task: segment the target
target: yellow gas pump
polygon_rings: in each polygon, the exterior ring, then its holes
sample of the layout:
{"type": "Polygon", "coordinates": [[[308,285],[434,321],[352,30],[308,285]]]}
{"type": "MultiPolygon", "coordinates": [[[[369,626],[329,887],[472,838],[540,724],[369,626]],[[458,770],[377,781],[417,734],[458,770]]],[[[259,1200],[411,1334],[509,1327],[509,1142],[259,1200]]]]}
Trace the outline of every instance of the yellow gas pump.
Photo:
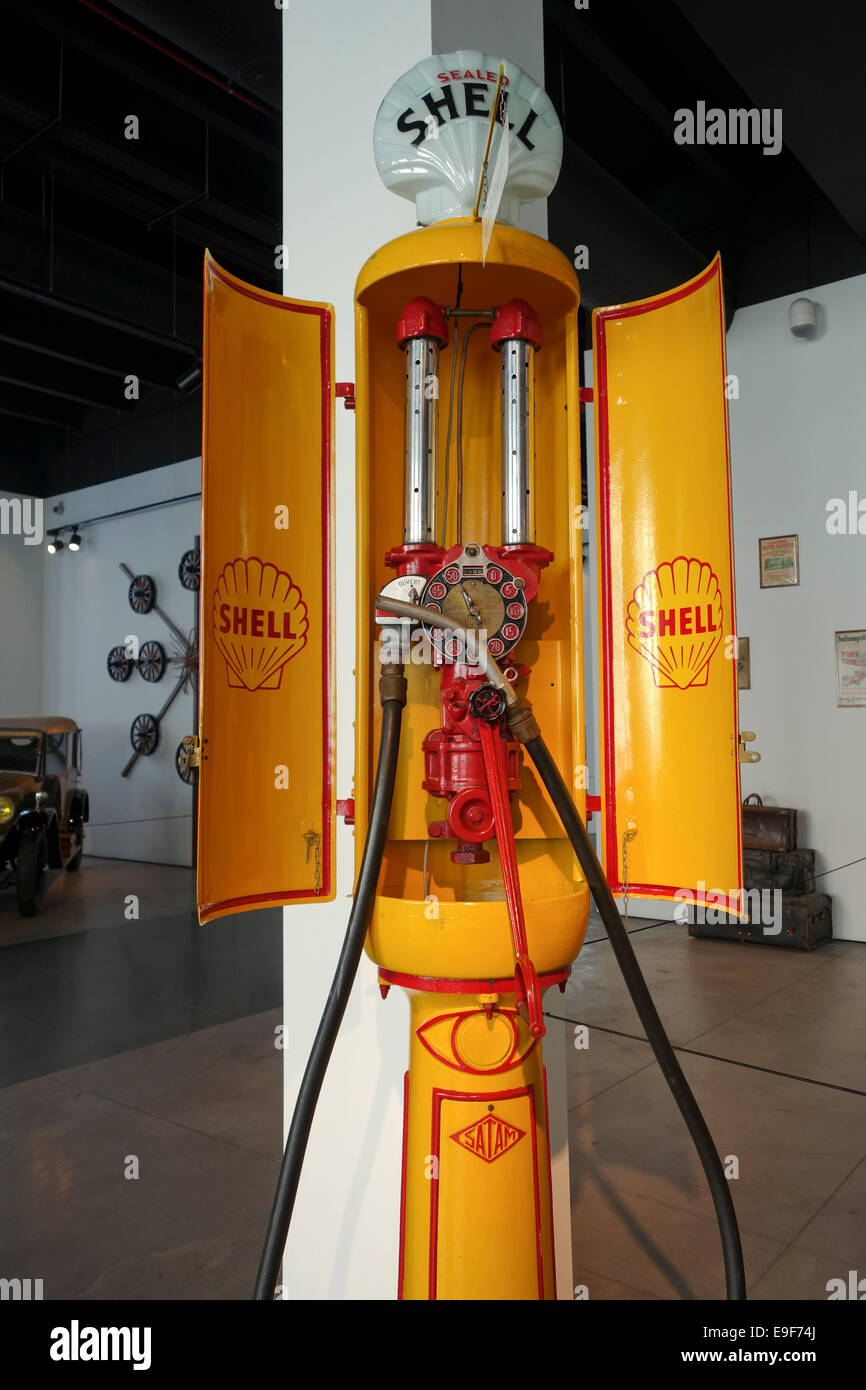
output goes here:
{"type": "Polygon", "coordinates": [[[403,1181],[401,1289],[405,1298],[555,1297],[543,1047],[543,990],[565,982],[586,930],[590,895],[545,790],[505,720],[506,695],[479,658],[479,644],[518,695],[529,694],[540,722],[555,731],[556,757],[581,805],[584,793],[580,649],[582,614],[576,273],[550,243],[516,229],[498,226],[483,266],[480,222],[457,218],[400,239],[377,252],[358,280],[358,686],[355,812],[359,843],[365,830],[372,768],[377,647],[406,670],[412,736],[404,736],[380,884],[366,941],[385,993],[394,984],[411,991],[411,1023],[403,1181]],[[454,1234],[482,1206],[489,1214],[484,1241],[468,1246],[454,1234]],[[427,621],[413,630],[395,606],[407,601],[426,610],[427,621]],[[449,414],[459,424],[449,452],[443,425],[449,414]]]}
{"type": "MultiPolygon", "coordinates": [[[[547,95],[516,66],[477,52],[428,58],[394,85],[376,118],[376,157],[385,182],[414,201],[420,228],[379,249],[362,268],[356,287],[357,662],[355,787],[356,887],[346,940],[292,1120],[255,1296],[272,1297],[318,1093],[363,947],[376,964],[382,995],[399,986],[411,998],[409,1064],[406,1074],[398,1297],[409,1299],[555,1299],[544,1038],[544,992],[565,983],[586,933],[591,889],[644,1025],[700,1151],[722,1226],[730,1297],[744,1297],[736,1222],[717,1154],[656,1014],[586,830],[582,625],[583,570],[576,273],[558,249],[515,225],[520,202],[549,192],[559,168],[562,134],[547,95]]],[[[330,597],[331,429],[330,307],[264,295],[206,265],[204,558],[199,871],[201,920],[253,904],[325,900],[333,895],[333,756],[330,597]],[[232,848],[219,794],[260,775],[235,736],[241,720],[279,778],[286,722],[305,730],[278,796],[266,799],[262,843],[232,848]],[[298,451],[285,533],[277,525],[288,447],[298,451]]],[[[625,670],[616,643],[634,629],[654,652],[648,617],[613,613],[610,595],[614,543],[632,540],[629,563],[643,565],[653,531],[636,502],[619,513],[613,539],[610,501],[603,509],[605,669],[663,736],[675,722],[717,742],[736,729],[736,697],[721,693],[716,640],[690,685],[713,696],[686,709],[645,696],[641,681],[659,668],[625,670]]],[[[712,488],[727,471],[724,404],[712,386],[715,359],[697,349],[713,309],[696,299],[690,341],[674,326],[686,370],[703,373],[713,478],[689,474],[693,487],[712,488]]],[[[654,804],[651,777],[623,783],[623,710],[606,702],[608,742],[620,758],[606,810],[626,808],[648,841],[653,814],[669,815],[668,803],[654,804]]],[[[648,430],[662,470],[674,418],[620,419],[605,397],[602,464],[607,491],[636,465],[614,447],[622,432],[648,430]]],[[[617,329],[636,306],[608,310],[606,369],[641,378],[640,332],[627,334],[629,360],[619,363],[617,329]]],[[[733,621],[733,583],[713,554],[713,633],[733,621]]],[[[692,836],[683,855],[664,858],[664,892],[690,880],[704,849],[692,836]]],[[[698,604],[701,572],[669,602],[674,624],[698,604]]],[[[736,790],[736,759],[717,764],[724,795],[736,790]]],[[[653,356],[665,325],[648,318],[653,356]]],[[[725,509],[706,525],[730,536],[725,509]]],[[[660,542],[677,553],[675,524],[660,542]]]]}

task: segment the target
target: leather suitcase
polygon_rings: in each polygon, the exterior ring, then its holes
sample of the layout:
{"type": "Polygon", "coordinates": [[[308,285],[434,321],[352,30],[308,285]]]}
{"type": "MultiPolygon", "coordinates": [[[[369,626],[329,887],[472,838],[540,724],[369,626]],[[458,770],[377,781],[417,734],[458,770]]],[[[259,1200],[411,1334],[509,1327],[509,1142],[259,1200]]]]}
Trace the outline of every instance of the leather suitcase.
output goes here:
{"type": "Polygon", "coordinates": [[[801,848],[789,852],[745,849],[743,854],[744,868],[744,885],[746,889],[759,888],[778,889],[792,893],[807,894],[814,891],[815,871],[815,850],[801,848]]]}
{"type": "Polygon", "coordinates": [[[797,813],[795,809],[763,805],[761,797],[753,793],[744,800],[742,808],[743,848],[787,852],[797,849],[797,813]]]}
{"type": "Polygon", "coordinates": [[[812,893],[804,896],[783,894],[783,910],[782,931],[776,939],[780,944],[799,949],[810,950],[832,938],[832,922],[831,899],[828,894],[812,893]]]}
{"type": "Polygon", "coordinates": [[[727,940],[779,946],[810,951],[825,941],[832,939],[831,898],[825,894],[792,895],[783,893],[781,931],[768,935],[761,924],[747,921],[734,921],[710,924],[693,922],[688,925],[688,935],[701,939],[727,940]]]}

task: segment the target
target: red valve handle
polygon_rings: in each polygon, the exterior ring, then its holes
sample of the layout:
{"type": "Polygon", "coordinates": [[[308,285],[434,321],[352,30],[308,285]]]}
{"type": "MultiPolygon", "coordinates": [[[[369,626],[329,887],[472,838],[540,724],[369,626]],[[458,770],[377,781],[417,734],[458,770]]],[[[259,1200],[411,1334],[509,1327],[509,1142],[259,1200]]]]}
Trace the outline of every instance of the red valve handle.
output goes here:
{"type": "Polygon", "coordinates": [[[515,956],[515,997],[518,1010],[527,1022],[533,1037],[539,1038],[545,1035],[541,997],[536,970],[529,956],[513,829],[509,805],[502,745],[499,728],[479,720],[478,728],[496,837],[499,848],[505,892],[515,956]]]}

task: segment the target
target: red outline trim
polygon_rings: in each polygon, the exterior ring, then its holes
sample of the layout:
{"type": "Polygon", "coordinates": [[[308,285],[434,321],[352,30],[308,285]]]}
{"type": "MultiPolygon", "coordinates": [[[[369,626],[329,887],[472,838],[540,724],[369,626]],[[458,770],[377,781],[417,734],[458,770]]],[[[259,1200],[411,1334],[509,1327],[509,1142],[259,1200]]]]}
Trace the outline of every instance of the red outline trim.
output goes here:
{"type": "Polygon", "coordinates": [[[542,1066],[542,1081],[544,1101],[545,1134],[547,1153],[548,1198],[549,1202],[549,1213],[551,1240],[552,1290],[553,1301],[557,1299],[556,1273],[556,1243],[552,1186],[551,1148],[548,1097],[547,1076],[546,1068],[542,1066]]]}
{"type": "Polygon", "coordinates": [[[397,1300],[403,1301],[403,1295],[405,1268],[405,1238],[408,1164],[408,1138],[410,1074],[408,1069],[404,1075],[401,1187],[399,1227],[398,1278],[397,1300]]]}
{"type": "MultiPolygon", "coordinates": [[[[203,923],[215,915],[266,903],[276,906],[298,900],[313,902],[332,898],[332,810],[334,802],[333,782],[335,742],[335,716],[333,696],[333,653],[331,568],[333,547],[333,465],[332,454],[333,370],[331,356],[332,313],[329,308],[297,302],[282,296],[258,290],[227,272],[206,252],[204,264],[203,320],[207,322],[207,277],[209,272],[215,279],[248,298],[278,309],[317,316],[320,320],[320,361],[322,384],[321,420],[322,438],[322,477],[321,500],[322,530],[322,666],[323,770],[322,885],[318,892],[307,889],[281,890],[237,897],[199,905],[199,919],[203,923]]],[[[202,511],[202,578],[199,603],[202,607],[206,590],[206,528],[203,496],[202,511]]],[[[204,728],[204,681],[201,686],[200,730],[204,728]]],[[[204,419],[207,401],[203,392],[202,406],[204,419]]]]}
{"type": "Polygon", "coordinates": [[[435,1059],[461,1072],[476,1076],[496,1075],[512,1069],[531,1055],[538,1041],[534,1036],[525,1052],[519,1052],[519,1033],[518,1020],[520,1016],[516,1009],[498,1007],[495,1012],[508,1020],[512,1028],[512,1045],[504,1061],[499,1066],[484,1068],[474,1067],[461,1060],[455,1044],[457,1030],[463,1020],[480,1015],[486,1017],[485,1010],[481,1008],[466,1010],[434,1016],[424,1022],[415,1032],[419,1041],[435,1059]],[[451,1031],[450,1046],[455,1061],[450,1060],[444,1053],[437,1052],[425,1036],[428,1029],[454,1019],[451,1031]]]}
{"type": "MultiPolygon", "coordinates": [[[[729,418],[725,393],[726,366],[724,304],[721,281],[721,259],[718,253],[707,269],[692,281],[666,294],[633,304],[598,310],[594,313],[597,405],[596,419],[599,487],[601,611],[602,705],[604,712],[604,746],[602,750],[604,773],[605,874],[612,892],[621,894],[624,886],[619,876],[619,843],[617,829],[612,630],[610,503],[610,445],[609,436],[606,320],[631,317],[665,307],[698,291],[716,277],[719,281],[719,308],[722,364],[722,397],[725,428],[729,555],[729,578],[732,610],[731,625],[736,628],[732,520],[729,418]]],[[[668,886],[629,883],[629,894],[671,899],[683,889],[668,886]]],[[[738,862],[742,865],[739,768],[737,763],[736,776],[738,862]]],[[[735,719],[738,727],[737,664],[732,662],[735,719]]],[[[742,887],[742,871],[740,867],[738,888],[742,887]]]]}
{"type": "MultiPolygon", "coordinates": [[[[514,976],[496,979],[451,979],[410,975],[381,968],[378,972],[379,980],[383,983],[433,993],[460,994],[515,994],[514,976]]],[[[568,965],[538,976],[539,988],[544,989],[568,979],[572,966],[568,965]]]]}
{"type": "MultiPolygon", "coordinates": [[[[442,1127],[441,1118],[442,1105],[445,1100],[464,1101],[472,1103],[485,1103],[497,1100],[517,1099],[525,1095],[529,1101],[530,1118],[529,1131],[532,1144],[536,1231],[537,1269],[539,1300],[544,1300],[543,1235],[538,1166],[537,1124],[534,1087],[530,1085],[510,1091],[473,1093],[444,1091],[434,1087],[432,1094],[432,1129],[431,1150],[436,1162],[436,1175],[431,1181],[428,1282],[428,1300],[437,1301],[438,1263],[438,1232],[440,1149],[442,1127]]],[[[549,1155],[549,1136],[546,1137],[549,1155]]]]}

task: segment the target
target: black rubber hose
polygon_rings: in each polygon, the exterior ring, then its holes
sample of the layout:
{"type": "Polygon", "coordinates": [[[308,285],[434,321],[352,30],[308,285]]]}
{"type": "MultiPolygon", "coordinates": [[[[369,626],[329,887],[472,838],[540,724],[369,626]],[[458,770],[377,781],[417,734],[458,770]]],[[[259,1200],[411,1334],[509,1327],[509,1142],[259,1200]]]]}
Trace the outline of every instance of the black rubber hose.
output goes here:
{"type": "Polygon", "coordinates": [[[377,769],[365,846],[348,924],[333,980],[301,1083],[285,1147],[253,1296],[255,1302],[273,1300],[314,1115],[324,1078],[358,968],[374,900],[386,840],[396,773],[405,689],[403,681],[403,697],[382,698],[383,713],[377,769]]]}
{"type": "Polygon", "coordinates": [[[526,739],[525,745],[551,798],[584,874],[646,1035],[691,1136],[703,1167],[715,1207],[723,1251],[728,1300],[745,1300],[747,1296],[742,1250],[734,1205],[721,1162],[710,1132],[667,1036],[644,979],[618,909],[590,839],[558,769],[541,736],[526,739]]]}

